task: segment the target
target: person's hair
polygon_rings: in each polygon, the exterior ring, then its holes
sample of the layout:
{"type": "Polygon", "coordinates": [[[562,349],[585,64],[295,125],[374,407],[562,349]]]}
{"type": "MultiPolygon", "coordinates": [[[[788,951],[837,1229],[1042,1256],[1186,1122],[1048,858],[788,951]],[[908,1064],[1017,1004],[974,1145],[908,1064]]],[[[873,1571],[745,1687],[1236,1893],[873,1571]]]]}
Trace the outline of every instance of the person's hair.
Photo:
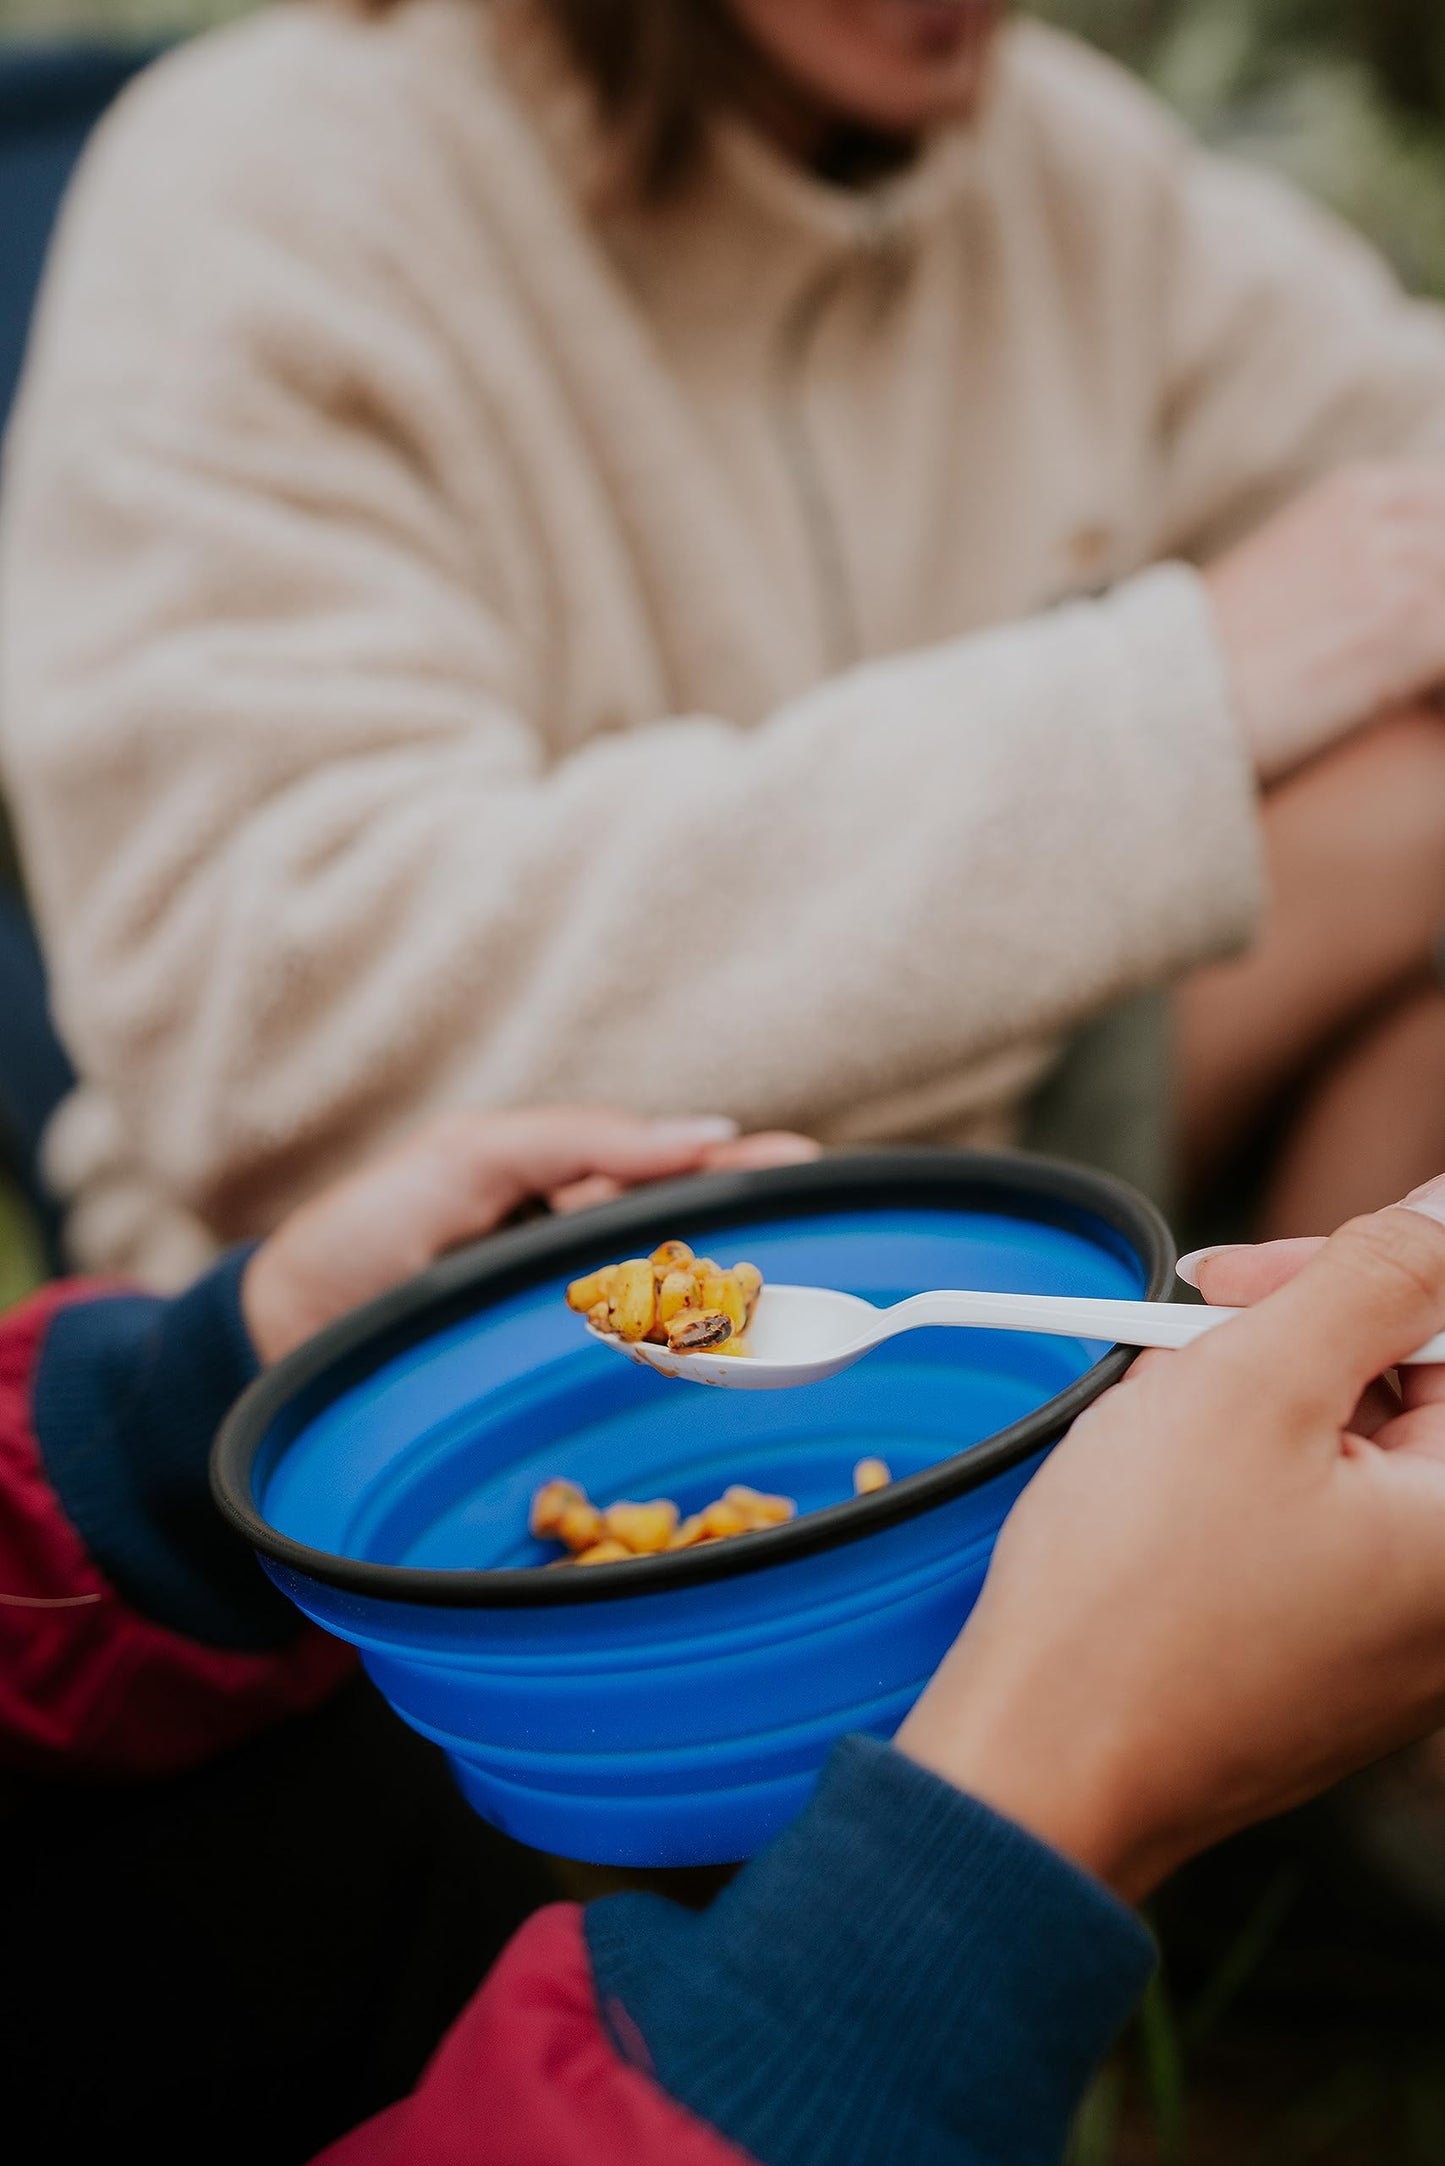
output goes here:
{"type": "Polygon", "coordinates": [[[648,196],[664,194],[683,178],[699,147],[706,115],[735,88],[746,47],[722,0],[540,0],[566,41],[596,97],[604,119],[619,134],[635,184],[648,196]]]}

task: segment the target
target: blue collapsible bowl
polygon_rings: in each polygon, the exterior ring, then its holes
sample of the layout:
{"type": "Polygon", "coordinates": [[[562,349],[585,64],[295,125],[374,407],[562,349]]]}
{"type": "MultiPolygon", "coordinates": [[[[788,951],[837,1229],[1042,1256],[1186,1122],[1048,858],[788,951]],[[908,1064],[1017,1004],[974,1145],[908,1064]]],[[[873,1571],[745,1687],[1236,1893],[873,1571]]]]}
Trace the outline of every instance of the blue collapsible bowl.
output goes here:
{"type": "Polygon", "coordinates": [[[1134,1297],[1165,1293],[1174,1256],[1167,1227],[1143,1198],[1101,1175],[1023,1156],[907,1151],[836,1156],[810,1165],[650,1187],[587,1214],[531,1223],[456,1254],[298,1350],[247,1392],[219,1437],[212,1471],[216,1499],[285,1593],[315,1622],[358,1647],[370,1675],[403,1719],[445,1749],[463,1791],[483,1817],[528,1844],[578,1859],[642,1867],[746,1858],[799,1812],[835,1739],[852,1730],[892,1735],[975,1602],[1001,1522],[1051,1444],[1132,1358],[1091,1342],[986,1331],[933,1330],[900,1337],[828,1383],[774,1394],[710,1392],[660,1378],[594,1343],[562,1302],[568,1279],[677,1235],[729,1262],[746,1255],[773,1281],[837,1286],[882,1303],[938,1286],[1134,1297]],[[580,1482],[597,1502],[665,1495],[692,1511],[736,1481],[796,1497],[802,1515],[789,1525],[704,1548],[595,1568],[536,1570],[552,1553],[526,1531],[531,1492],[555,1474],[580,1482]],[[854,1499],[853,1465],[870,1454],[888,1461],[892,1486],[854,1499]]]}

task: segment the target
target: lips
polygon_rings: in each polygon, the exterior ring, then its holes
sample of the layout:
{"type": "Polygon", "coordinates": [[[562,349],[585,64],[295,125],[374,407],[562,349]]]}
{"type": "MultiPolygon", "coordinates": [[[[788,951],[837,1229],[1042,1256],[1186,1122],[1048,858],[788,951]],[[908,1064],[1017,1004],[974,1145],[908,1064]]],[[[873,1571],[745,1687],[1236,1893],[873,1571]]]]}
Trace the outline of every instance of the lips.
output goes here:
{"type": "Polygon", "coordinates": [[[905,44],[918,56],[936,60],[950,58],[973,46],[983,34],[993,27],[1002,12],[1001,0],[877,0],[876,11],[881,24],[893,39],[905,44]]]}

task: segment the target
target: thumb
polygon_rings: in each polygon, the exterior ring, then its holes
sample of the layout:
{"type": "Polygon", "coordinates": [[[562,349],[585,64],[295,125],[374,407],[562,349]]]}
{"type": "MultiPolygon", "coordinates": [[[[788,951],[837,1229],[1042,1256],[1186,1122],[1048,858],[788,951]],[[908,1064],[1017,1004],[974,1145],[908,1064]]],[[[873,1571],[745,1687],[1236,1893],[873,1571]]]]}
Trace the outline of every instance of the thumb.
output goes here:
{"type": "Polygon", "coordinates": [[[1274,1406],[1344,1425],[1369,1383],[1424,1344],[1445,1322],[1445,1225],[1413,1206],[1397,1207],[1352,1221],[1330,1238],[1285,1285],[1203,1344],[1217,1346],[1221,1369],[1236,1365],[1246,1386],[1258,1390],[1262,1377],[1274,1406]]]}
{"type": "Polygon", "coordinates": [[[1178,1275],[1188,1284],[1193,1284],[1211,1306],[1251,1307],[1290,1281],[1323,1245],[1323,1236],[1287,1239],[1252,1245],[1231,1245],[1200,1252],[1180,1260],[1178,1275]]]}

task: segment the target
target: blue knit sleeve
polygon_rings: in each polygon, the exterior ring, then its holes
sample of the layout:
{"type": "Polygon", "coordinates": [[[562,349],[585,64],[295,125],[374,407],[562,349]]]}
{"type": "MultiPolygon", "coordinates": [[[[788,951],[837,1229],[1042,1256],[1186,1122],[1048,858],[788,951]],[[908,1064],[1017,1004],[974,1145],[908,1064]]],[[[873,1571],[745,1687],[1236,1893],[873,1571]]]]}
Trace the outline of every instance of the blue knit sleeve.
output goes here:
{"type": "Polygon", "coordinates": [[[699,1917],[648,1894],[610,1897],[589,1906],[586,1925],[599,2003],[620,2052],[641,2041],[658,2082],[762,2165],[769,2166],[1058,2166],[1080,2096],[1150,1976],[1154,1947],[1140,1920],[1094,1881],[1021,1829],[884,1745],[854,1737],[838,1747],[806,1812],[699,1917]]]}
{"type": "Polygon", "coordinates": [[[208,1461],[212,1439],[231,1404],[258,1371],[241,1309],[239,1286],[250,1249],[234,1250],[184,1295],[169,1300],[138,1294],[105,1295],[58,1311],[45,1338],[35,1382],[32,1415],[47,1479],[97,1565],[135,1610],[189,1637],[221,1647],[259,1649],[282,1644],[300,1629],[300,1616],[269,1583],[247,1546],[219,1519],[208,1490],[208,1461]]]}

